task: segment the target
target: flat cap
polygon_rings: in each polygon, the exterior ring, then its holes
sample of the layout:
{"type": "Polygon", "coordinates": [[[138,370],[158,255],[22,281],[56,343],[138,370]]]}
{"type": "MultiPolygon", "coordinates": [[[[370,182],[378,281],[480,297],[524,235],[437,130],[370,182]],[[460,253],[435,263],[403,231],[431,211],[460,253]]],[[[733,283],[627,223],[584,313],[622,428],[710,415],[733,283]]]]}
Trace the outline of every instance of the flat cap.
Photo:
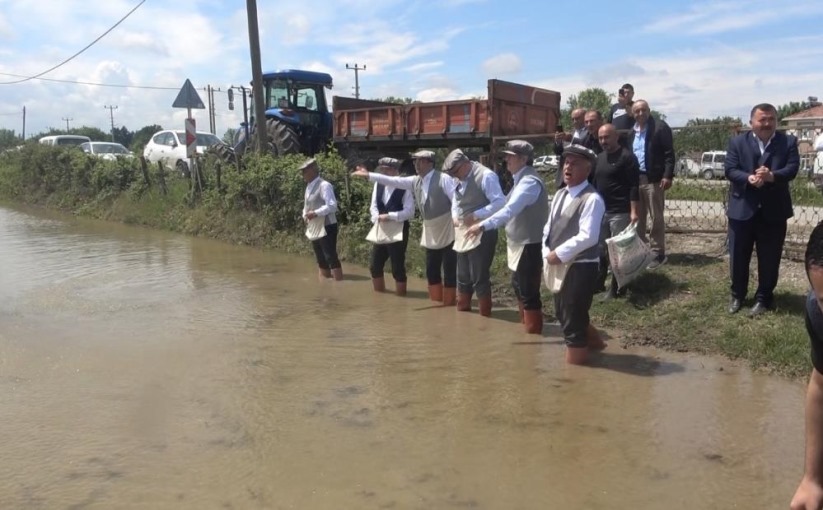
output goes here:
{"type": "Polygon", "coordinates": [[[298,169],[301,171],[307,170],[309,168],[313,166],[317,163],[315,158],[310,158],[303,162],[298,169]]]}
{"type": "Polygon", "coordinates": [[[419,150],[411,155],[412,159],[427,159],[433,161],[435,160],[435,154],[433,151],[425,150],[419,150]]]}
{"type": "Polygon", "coordinates": [[[442,170],[447,173],[451,173],[455,169],[458,164],[464,161],[469,161],[469,158],[460,149],[456,149],[451,152],[446,157],[442,166],[442,170]]]}
{"type": "Polygon", "coordinates": [[[397,169],[401,167],[401,163],[398,159],[388,157],[384,157],[379,159],[377,167],[388,167],[397,169]]]}
{"type": "Polygon", "coordinates": [[[506,147],[502,152],[505,154],[526,156],[531,157],[533,153],[534,148],[529,142],[522,140],[511,140],[507,142],[506,147]]]}
{"type": "Polygon", "coordinates": [[[595,164],[597,157],[596,153],[590,149],[582,145],[576,144],[571,144],[564,148],[563,153],[564,157],[571,155],[582,157],[588,160],[592,166],[595,164]]]}

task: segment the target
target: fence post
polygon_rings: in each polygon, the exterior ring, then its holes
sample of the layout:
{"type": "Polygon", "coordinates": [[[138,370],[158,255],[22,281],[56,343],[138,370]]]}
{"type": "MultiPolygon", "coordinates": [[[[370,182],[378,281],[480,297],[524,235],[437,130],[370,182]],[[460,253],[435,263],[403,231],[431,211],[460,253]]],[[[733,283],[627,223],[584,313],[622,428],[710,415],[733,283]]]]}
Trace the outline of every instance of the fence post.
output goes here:
{"type": "Polygon", "coordinates": [[[158,161],[158,174],[161,191],[163,195],[167,195],[167,187],[165,179],[164,167],[162,162],[158,161]]]}
{"type": "Polygon", "coordinates": [[[149,176],[147,163],[145,157],[141,155],[140,158],[140,165],[146,186],[149,187],[151,186],[150,178],[149,176]]]}

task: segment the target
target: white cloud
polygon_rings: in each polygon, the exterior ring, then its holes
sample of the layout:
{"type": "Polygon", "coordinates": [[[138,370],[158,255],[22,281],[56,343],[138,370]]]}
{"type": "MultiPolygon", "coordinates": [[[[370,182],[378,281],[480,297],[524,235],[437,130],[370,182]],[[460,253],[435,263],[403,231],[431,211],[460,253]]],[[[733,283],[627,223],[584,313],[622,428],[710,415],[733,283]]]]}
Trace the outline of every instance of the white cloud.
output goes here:
{"type": "Polygon", "coordinates": [[[770,24],[782,19],[789,19],[809,13],[813,9],[819,9],[819,3],[815,0],[796,0],[790,3],[767,0],[753,0],[744,4],[730,1],[702,2],[689,8],[686,12],[666,16],[652,23],[646,27],[646,31],[653,32],[699,35],[715,34],[770,24]]]}
{"type": "Polygon", "coordinates": [[[483,61],[482,68],[485,74],[490,77],[502,77],[520,72],[522,68],[522,63],[520,57],[512,53],[503,53],[495,56],[483,61]]]}

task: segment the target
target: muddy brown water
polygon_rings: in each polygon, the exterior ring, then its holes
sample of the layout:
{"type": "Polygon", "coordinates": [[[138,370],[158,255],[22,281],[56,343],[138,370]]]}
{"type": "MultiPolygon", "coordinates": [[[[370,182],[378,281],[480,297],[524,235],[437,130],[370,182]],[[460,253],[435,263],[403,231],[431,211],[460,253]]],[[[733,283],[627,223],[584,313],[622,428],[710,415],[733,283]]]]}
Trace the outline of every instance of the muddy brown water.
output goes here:
{"type": "Polygon", "coordinates": [[[493,320],[429,306],[422,281],[410,281],[411,297],[372,294],[365,269],[347,266],[348,281],[319,283],[310,260],[154,231],[25,210],[0,209],[0,509],[305,509],[416,508],[546,509],[786,508],[803,468],[803,385],[753,373],[724,360],[610,346],[592,367],[565,367],[556,325],[539,339],[522,334],[511,310],[496,311],[493,320]]]}

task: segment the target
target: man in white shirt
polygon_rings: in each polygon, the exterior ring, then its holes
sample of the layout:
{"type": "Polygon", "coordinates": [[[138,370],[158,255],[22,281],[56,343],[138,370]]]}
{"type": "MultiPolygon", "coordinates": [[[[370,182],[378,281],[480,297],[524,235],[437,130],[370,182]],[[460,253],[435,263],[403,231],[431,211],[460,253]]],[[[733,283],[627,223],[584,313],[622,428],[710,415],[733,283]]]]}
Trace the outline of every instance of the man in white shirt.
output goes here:
{"type": "MultiPolygon", "coordinates": [[[[373,244],[370,268],[374,291],[379,292],[385,292],[384,267],[387,260],[391,261],[392,275],[395,281],[396,295],[405,296],[407,292],[407,278],[405,266],[405,258],[409,233],[409,221],[414,213],[414,202],[412,194],[403,189],[388,185],[376,183],[371,198],[370,213],[372,224],[383,223],[387,231],[390,224],[394,227],[399,227],[402,234],[402,240],[384,244],[380,243],[373,244]]],[[[401,162],[394,158],[385,158],[379,160],[377,169],[392,177],[398,176],[401,162]]]]}
{"type": "Polygon", "coordinates": [[[566,345],[566,363],[579,365],[587,362],[589,349],[602,349],[605,345],[590,322],[589,311],[598,285],[599,263],[599,237],[601,222],[605,212],[605,204],[588,179],[596,160],[595,152],[580,145],[571,145],[564,150],[566,158],[563,170],[565,187],[555,194],[544,232],[544,247],[543,252],[547,265],[562,266],[566,273],[559,291],[554,294],[555,314],[562,328],[566,345]]]}
{"type": "Polygon", "coordinates": [[[457,258],[457,282],[458,288],[457,311],[470,311],[472,295],[476,292],[480,314],[487,317],[491,315],[492,304],[490,274],[490,267],[494,257],[498,235],[496,230],[483,233],[478,244],[457,242],[465,237],[465,231],[474,224],[487,218],[505,205],[505,196],[501,189],[499,178],[491,169],[471,160],[459,149],[455,149],[446,158],[443,165],[443,171],[458,180],[452,207],[455,229],[455,249],[458,253],[457,258]]]}
{"type": "Polygon", "coordinates": [[[454,306],[456,302],[456,254],[453,249],[454,237],[454,229],[451,208],[456,182],[452,177],[434,169],[435,155],[433,151],[421,150],[412,155],[417,176],[394,177],[369,171],[359,164],[351,176],[365,178],[373,182],[406,190],[412,193],[415,203],[423,221],[423,230],[420,244],[425,248],[426,258],[426,272],[430,300],[437,302],[442,302],[444,306],[454,306]]]}
{"type": "Polygon", "coordinates": [[[324,217],[325,236],[315,240],[311,241],[319,269],[320,279],[333,278],[338,281],[343,279],[343,274],[337,251],[338,224],[336,219],[337,203],[334,193],[333,187],[330,183],[319,177],[319,168],[315,159],[311,158],[304,162],[300,167],[304,181],[307,185],[304,196],[303,219],[308,222],[319,217],[324,217]]]}
{"type": "Polygon", "coordinates": [[[543,181],[529,163],[533,156],[533,146],[528,142],[521,140],[508,141],[504,152],[507,170],[513,175],[514,185],[507,198],[506,205],[488,218],[470,227],[466,233],[467,237],[474,237],[482,233],[492,231],[505,226],[509,267],[512,271],[512,286],[518,301],[521,320],[527,333],[541,335],[543,326],[542,303],[540,294],[543,263],[541,247],[543,228],[547,221],[549,209],[547,193],[543,181]]]}

